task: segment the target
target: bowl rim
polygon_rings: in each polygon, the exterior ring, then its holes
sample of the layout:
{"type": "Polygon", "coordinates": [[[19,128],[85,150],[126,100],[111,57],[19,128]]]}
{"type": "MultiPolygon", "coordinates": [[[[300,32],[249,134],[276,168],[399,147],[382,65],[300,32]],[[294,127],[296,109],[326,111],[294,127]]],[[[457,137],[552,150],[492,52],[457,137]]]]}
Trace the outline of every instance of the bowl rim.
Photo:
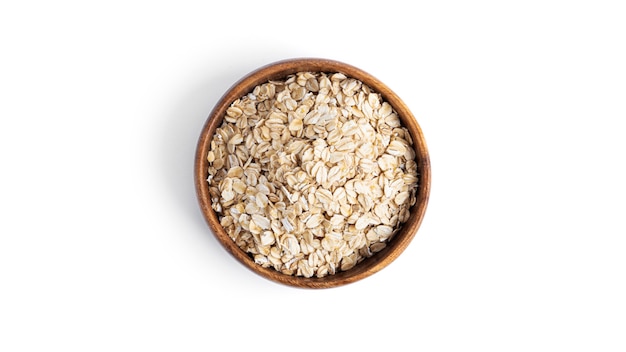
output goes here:
{"type": "Polygon", "coordinates": [[[370,276],[391,264],[408,246],[415,236],[424,218],[430,195],[431,172],[429,153],[423,133],[417,120],[403,100],[380,80],[363,70],[347,63],[331,59],[308,57],[302,57],[275,61],[255,69],[238,80],[226,91],[215,105],[205,121],[196,145],[194,168],[194,180],[197,199],[204,218],[211,231],[225,250],[238,261],[253,272],[271,281],[292,287],[317,289],[337,287],[355,282],[370,276]],[[305,71],[334,73],[338,72],[359,80],[381,95],[396,111],[402,123],[409,131],[413,141],[419,175],[416,204],[411,207],[409,219],[403,224],[401,229],[383,250],[364,260],[351,269],[321,278],[314,277],[308,278],[280,273],[272,268],[264,268],[259,265],[232,240],[221,226],[217,215],[211,206],[208,183],[208,162],[206,158],[215,130],[221,125],[225,112],[232,102],[251,92],[254,87],[267,81],[280,79],[292,74],[305,71]]]}

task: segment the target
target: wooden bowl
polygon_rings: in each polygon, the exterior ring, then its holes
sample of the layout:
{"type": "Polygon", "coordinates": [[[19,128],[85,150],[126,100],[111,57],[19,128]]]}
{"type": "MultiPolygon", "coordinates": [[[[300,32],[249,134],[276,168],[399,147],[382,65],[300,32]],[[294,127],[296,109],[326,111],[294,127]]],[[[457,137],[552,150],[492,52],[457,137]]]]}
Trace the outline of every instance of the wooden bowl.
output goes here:
{"type": "Polygon", "coordinates": [[[195,186],[200,207],[208,225],[223,247],[243,265],[265,278],[281,284],[302,288],[330,288],[348,284],[365,278],[385,268],[405,250],[414,237],[424,217],[429,197],[431,172],[428,150],[421,129],[412,113],[402,100],[389,88],[376,78],[360,69],[345,63],[332,60],[315,58],[299,58],[275,62],[253,71],[234,84],[221,98],[210,114],[200,134],[195,157],[195,186]],[[361,81],[377,92],[393,107],[412,136],[418,168],[419,185],[416,194],[417,201],[410,211],[410,218],[402,226],[401,230],[391,239],[386,248],[359,263],[351,269],[321,278],[308,278],[283,274],[271,268],[265,268],[255,263],[251,257],[236,245],[220,224],[218,217],[211,206],[211,199],[209,195],[207,154],[209,150],[211,140],[216,130],[221,124],[227,109],[233,101],[251,92],[255,86],[271,80],[278,80],[300,71],[327,72],[338,72],[361,81]]]}

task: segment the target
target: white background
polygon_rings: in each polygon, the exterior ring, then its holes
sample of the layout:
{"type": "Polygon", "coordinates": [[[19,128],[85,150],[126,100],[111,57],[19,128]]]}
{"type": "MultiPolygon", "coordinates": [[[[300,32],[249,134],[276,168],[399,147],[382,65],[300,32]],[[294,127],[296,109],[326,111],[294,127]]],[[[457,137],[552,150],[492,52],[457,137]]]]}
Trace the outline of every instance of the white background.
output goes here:
{"type": "Polygon", "coordinates": [[[623,1],[433,1],[429,2],[281,1],[105,1],[0,1],[0,351],[200,351],[244,349],[255,351],[385,350],[394,351],[626,351],[626,138],[626,8],[623,1]],[[199,211],[193,185],[193,160],[199,132],[216,101],[236,80],[258,67],[277,60],[301,56],[329,58],[349,63],[373,74],[398,93],[416,115],[426,137],[432,162],[432,195],[424,222],[410,246],[394,263],[373,276],[345,287],[323,290],[302,290],[276,284],[253,274],[226,253],[211,234],[199,211]]]}

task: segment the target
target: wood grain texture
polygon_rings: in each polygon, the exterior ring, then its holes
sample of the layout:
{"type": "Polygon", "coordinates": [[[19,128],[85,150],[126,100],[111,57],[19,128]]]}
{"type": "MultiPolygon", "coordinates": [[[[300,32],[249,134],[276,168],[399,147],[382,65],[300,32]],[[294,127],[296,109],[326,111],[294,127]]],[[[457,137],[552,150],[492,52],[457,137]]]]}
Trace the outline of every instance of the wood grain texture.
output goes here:
{"type": "Polygon", "coordinates": [[[197,146],[195,158],[194,182],[200,207],[209,227],[222,245],[233,257],[255,273],[275,282],[293,287],[319,289],[346,285],[365,278],[383,269],[396,259],[408,246],[417,232],[426,212],[430,191],[431,173],[428,149],[421,129],[413,114],[402,100],[388,87],[369,73],[345,63],[332,60],[316,58],[297,58],[275,62],[253,71],[234,84],[221,98],[211,112],[201,132],[197,146]],[[350,270],[321,278],[305,278],[283,274],[270,268],[264,268],[254,263],[253,259],[236,245],[221,226],[217,215],[211,207],[208,182],[208,162],[206,158],[210,146],[210,142],[216,130],[221,124],[226,111],[233,101],[252,91],[253,87],[271,80],[277,80],[301,71],[327,72],[331,73],[338,72],[361,81],[380,94],[397,112],[402,122],[412,136],[418,168],[419,184],[417,191],[417,202],[411,209],[409,219],[390,242],[386,248],[360,263],[350,270]]]}

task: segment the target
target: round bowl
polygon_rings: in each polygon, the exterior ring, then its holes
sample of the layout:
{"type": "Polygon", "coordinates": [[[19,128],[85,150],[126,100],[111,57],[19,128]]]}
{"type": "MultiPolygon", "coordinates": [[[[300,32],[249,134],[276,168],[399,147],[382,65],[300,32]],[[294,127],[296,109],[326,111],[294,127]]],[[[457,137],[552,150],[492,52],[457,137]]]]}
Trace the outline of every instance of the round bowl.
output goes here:
{"type": "Polygon", "coordinates": [[[197,146],[195,160],[194,181],[200,208],[211,230],[223,247],[237,260],[255,273],[274,282],[294,287],[315,289],[336,287],[352,283],[370,276],[391,264],[408,246],[416,234],[425,214],[429,196],[431,174],[429,156],[426,143],[420,127],[414,116],[402,100],[387,86],[369,73],[345,63],[327,59],[311,58],[299,58],[278,61],[259,68],[239,80],[223,95],[208,117],[201,132],[197,146]],[[320,278],[314,277],[309,278],[284,274],[271,268],[265,268],[258,264],[231,239],[221,225],[217,215],[211,206],[211,199],[207,180],[209,163],[207,157],[211,140],[216,130],[222,123],[226,111],[232,102],[251,92],[255,86],[271,80],[278,80],[295,73],[304,71],[338,73],[359,80],[381,95],[395,110],[404,126],[411,135],[415,152],[419,180],[416,195],[416,203],[410,208],[410,216],[383,250],[357,264],[353,268],[320,278]]]}

